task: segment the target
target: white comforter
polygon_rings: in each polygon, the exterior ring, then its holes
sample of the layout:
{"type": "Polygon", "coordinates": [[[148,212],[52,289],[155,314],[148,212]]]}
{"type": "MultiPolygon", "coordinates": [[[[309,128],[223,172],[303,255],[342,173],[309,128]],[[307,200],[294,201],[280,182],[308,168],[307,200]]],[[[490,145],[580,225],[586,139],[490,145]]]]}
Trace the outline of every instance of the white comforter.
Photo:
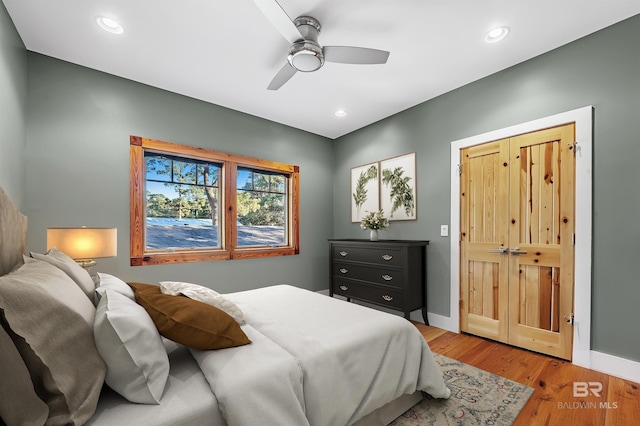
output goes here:
{"type": "Polygon", "coordinates": [[[191,350],[219,402],[219,408],[229,425],[306,425],[323,426],[348,425],[402,395],[421,390],[437,398],[449,398],[450,392],[427,344],[415,327],[402,318],[287,285],[224,295],[228,299],[237,304],[244,313],[247,322],[243,329],[252,341],[250,345],[218,351],[191,350]]]}

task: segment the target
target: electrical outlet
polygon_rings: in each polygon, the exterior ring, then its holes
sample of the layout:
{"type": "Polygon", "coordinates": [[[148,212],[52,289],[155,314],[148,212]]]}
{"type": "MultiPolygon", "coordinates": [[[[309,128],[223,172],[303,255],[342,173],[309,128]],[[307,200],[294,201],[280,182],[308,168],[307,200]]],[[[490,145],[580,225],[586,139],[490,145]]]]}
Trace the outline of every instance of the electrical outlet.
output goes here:
{"type": "Polygon", "coordinates": [[[448,225],[441,225],[440,236],[445,237],[449,236],[448,235],[448,225]]]}

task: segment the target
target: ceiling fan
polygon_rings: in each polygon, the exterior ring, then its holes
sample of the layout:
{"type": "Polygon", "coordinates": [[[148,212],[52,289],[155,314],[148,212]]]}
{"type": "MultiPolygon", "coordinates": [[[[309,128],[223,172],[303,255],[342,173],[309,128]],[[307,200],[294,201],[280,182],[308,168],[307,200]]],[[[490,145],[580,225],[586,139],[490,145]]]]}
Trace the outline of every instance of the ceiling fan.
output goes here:
{"type": "Polygon", "coordinates": [[[282,86],[299,71],[304,72],[312,72],[318,70],[324,65],[325,61],[329,62],[351,64],[385,64],[389,55],[388,51],[360,47],[346,46],[321,46],[317,40],[321,29],[320,23],[315,18],[308,16],[301,16],[292,21],[276,0],[253,0],[267,18],[285,38],[291,43],[286,62],[267,87],[268,90],[277,90],[282,86]]]}

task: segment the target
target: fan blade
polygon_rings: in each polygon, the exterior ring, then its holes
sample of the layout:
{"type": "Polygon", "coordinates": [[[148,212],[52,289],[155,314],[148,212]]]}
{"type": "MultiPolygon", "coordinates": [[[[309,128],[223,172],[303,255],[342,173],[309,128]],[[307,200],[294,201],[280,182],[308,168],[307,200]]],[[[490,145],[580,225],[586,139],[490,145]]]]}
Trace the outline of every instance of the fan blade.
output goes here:
{"type": "Polygon", "coordinates": [[[287,40],[291,43],[293,43],[303,38],[298,29],[284,10],[275,0],[254,0],[254,2],[272,24],[283,36],[287,40]]]}
{"type": "Polygon", "coordinates": [[[298,71],[294,68],[287,62],[280,70],[272,80],[267,88],[269,90],[277,90],[289,80],[298,71]]]}
{"type": "Polygon", "coordinates": [[[386,51],[374,49],[358,47],[342,46],[325,46],[323,50],[326,62],[329,62],[351,64],[382,64],[386,63],[390,53],[386,51]]]}

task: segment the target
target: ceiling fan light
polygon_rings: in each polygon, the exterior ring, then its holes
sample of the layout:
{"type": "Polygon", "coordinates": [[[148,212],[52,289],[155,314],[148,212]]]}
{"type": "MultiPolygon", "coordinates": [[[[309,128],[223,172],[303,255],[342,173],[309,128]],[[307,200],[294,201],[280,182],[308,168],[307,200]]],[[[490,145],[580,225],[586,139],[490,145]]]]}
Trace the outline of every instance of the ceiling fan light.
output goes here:
{"type": "Polygon", "coordinates": [[[500,41],[507,37],[510,32],[510,28],[506,26],[498,27],[494,29],[487,33],[484,40],[488,43],[495,43],[500,41]]]}
{"type": "Polygon", "coordinates": [[[123,27],[114,19],[102,16],[96,16],[95,20],[99,27],[108,32],[114,34],[122,34],[124,31],[123,27]]]}
{"type": "Polygon", "coordinates": [[[324,62],[324,56],[321,48],[313,43],[307,42],[293,44],[288,55],[288,60],[292,67],[301,72],[311,72],[316,70],[323,66],[324,62]]]}
{"type": "Polygon", "coordinates": [[[319,69],[321,65],[320,60],[315,54],[308,52],[303,51],[293,55],[291,61],[293,66],[298,70],[304,72],[310,72],[319,69]]]}

